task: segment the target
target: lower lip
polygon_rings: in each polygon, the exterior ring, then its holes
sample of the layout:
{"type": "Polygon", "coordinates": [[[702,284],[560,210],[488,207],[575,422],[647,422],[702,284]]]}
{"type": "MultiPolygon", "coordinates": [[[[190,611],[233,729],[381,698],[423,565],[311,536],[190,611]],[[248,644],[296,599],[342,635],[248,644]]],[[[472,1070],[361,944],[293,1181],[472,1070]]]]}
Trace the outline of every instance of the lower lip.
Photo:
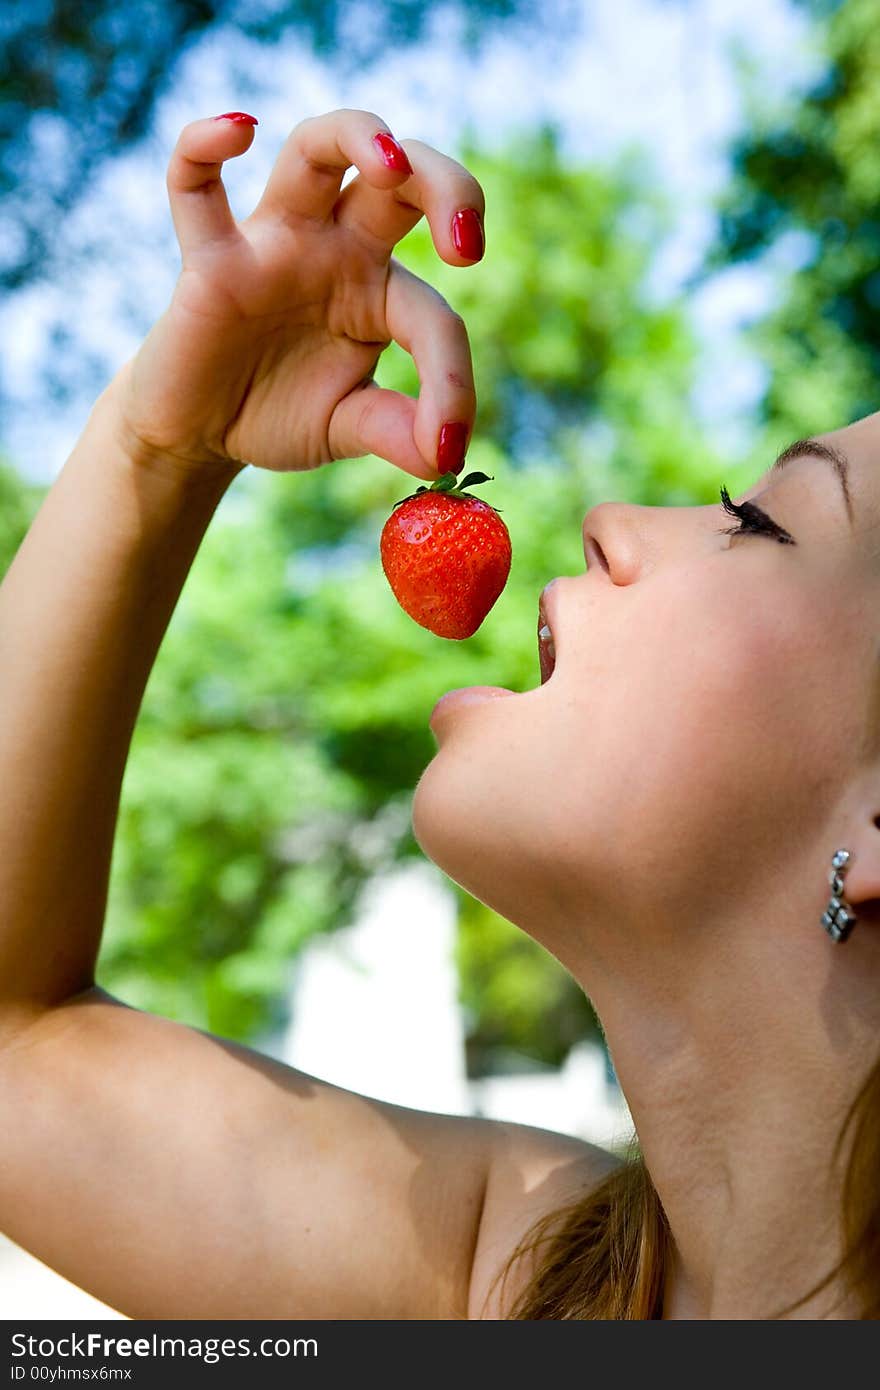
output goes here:
{"type": "Polygon", "coordinates": [[[449,713],[466,705],[482,703],[490,699],[514,695],[515,692],[503,688],[483,686],[472,686],[452,690],[442,696],[433,709],[429,722],[431,729],[436,733],[437,727],[449,713]]]}

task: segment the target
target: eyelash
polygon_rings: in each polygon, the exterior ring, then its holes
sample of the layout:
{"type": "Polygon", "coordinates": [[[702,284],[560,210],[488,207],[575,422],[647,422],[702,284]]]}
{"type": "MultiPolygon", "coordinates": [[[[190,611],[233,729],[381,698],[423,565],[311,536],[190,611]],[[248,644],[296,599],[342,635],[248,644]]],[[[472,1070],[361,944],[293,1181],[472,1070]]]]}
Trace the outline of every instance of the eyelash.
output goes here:
{"type": "Polygon", "coordinates": [[[776,523],[757,505],[748,501],[738,504],[732,501],[726,488],[723,484],[720,489],[722,504],[726,512],[740,519],[737,527],[723,528],[718,533],[727,535],[748,534],[763,534],[777,539],[780,543],[795,544],[794,538],[776,523]]]}

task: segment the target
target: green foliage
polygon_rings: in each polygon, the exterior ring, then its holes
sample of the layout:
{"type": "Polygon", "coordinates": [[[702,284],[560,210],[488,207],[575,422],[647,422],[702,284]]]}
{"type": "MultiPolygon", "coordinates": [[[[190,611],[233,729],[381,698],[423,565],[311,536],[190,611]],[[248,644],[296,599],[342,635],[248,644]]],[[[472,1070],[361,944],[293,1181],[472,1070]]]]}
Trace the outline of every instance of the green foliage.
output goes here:
{"type": "MultiPolygon", "coordinates": [[[[625,157],[612,168],[568,168],[560,156],[556,131],[546,126],[538,131],[523,131],[503,152],[490,154],[467,145],[460,156],[480,181],[486,194],[486,257],[465,271],[438,262],[426,223],[419,223],[399,247],[399,256],[412,271],[433,283],[467,323],[476,365],[478,392],[477,437],[493,439],[515,463],[535,458],[562,465],[587,449],[606,471],[602,481],[644,501],[687,497],[706,486],[706,443],[698,437],[690,405],[695,349],[680,305],[651,303],[644,286],[658,246],[668,229],[668,214],[652,185],[649,171],[638,157],[625,157]]],[[[376,380],[395,389],[414,392],[418,383],[413,361],[393,344],[382,357],[376,380]]]]}
{"type": "Polygon", "coordinates": [[[522,1056],[549,1066],[561,1065],[572,1045],[586,1036],[602,1037],[598,1022],[582,991],[552,956],[517,927],[460,890],[458,965],[462,986],[461,997],[467,1024],[467,1064],[469,1074],[477,1076],[513,1069],[522,1070],[522,1056]]]}
{"type": "Polygon", "coordinates": [[[806,98],[779,106],[771,94],[750,86],[750,127],[735,149],[737,175],[725,200],[713,265],[767,255],[778,275],[778,306],[754,331],[754,342],[769,368],[763,411],[768,431],[778,443],[835,428],[880,408],[880,107],[876,101],[880,71],[880,31],[875,0],[849,0],[832,9],[817,32],[828,63],[806,98]]]}
{"type": "MultiPolygon", "coordinates": [[[[400,259],[439,286],[467,321],[474,351],[481,414],[466,466],[490,476],[480,495],[502,509],[514,546],[509,583],[477,633],[465,642],[445,641],[412,622],[395,602],[379,562],[379,534],[396,500],[413,488],[398,470],[376,458],[342,461],[302,476],[247,471],[237,479],[204,540],[149,682],[124,784],[100,979],[131,1002],[237,1037],[250,1037],[281,1021],[290,960],[303,942],[350,919],[360,886],[378,869],[420,852],[411,833],[412,790],[437,748],[427,723],[434,703],[450,687],[487,683],[528,690],[539,683],[536,631],[538,593],[552,576],[584,571],[581,525],[586,509],[604,497],[687,503],[712,498],[717,481],[688,407],[694,353],[680,306],[652,304],[643,287],[663,224],[661,209],[630,161],[608,170],[568,170],[561,164],[553,137],[545,132],[492,156],[472,149],[464,156],[487,190],[488,249],[485,264],[458,272],[438,262],[425,226],[404,241],[400,259]]],[[[462,989],[470,1020],[470,1062],[477,1071],[496,1064],[504,1046],[544,1061],[560,1060],[574,1038],[595,1029],[591,1011],[558,963],[496,914],[462,894],[462,989]]],[[[389,350],[380,363],[379,380],[406,389],[416,388],[409,360],[389,350]]]]}

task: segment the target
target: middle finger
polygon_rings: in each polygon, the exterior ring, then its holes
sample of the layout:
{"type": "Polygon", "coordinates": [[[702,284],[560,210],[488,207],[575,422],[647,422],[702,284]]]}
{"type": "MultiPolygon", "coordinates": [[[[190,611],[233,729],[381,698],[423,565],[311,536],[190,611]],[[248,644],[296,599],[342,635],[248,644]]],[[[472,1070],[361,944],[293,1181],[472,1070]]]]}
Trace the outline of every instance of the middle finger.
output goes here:
{"type": "Polygon", "coordinates": [[[254,214],[286,219],[307,218],[323,220],[332,213],[346,170],[354,164],[360,171],[359,178],[364,181],[365,175],[382,189],[401,182],[401,176],[411,172],[401,148],[381,119],[373,113],[359,110],[342,109],[301,121],[285,141],[254,214]]]}

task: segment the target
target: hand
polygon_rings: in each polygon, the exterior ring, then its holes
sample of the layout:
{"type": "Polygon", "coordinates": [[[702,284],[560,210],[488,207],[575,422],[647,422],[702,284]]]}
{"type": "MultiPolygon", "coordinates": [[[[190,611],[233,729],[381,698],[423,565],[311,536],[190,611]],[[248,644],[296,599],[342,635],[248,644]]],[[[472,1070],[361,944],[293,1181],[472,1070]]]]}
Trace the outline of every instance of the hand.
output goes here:
{"type": "Polygon", "coordinates": [[[470,265],[482,255],[483,190],[463,166],[419,141],[407,141],[405,156],[379,117],[367,112],[343,110],[303,121],[289,134],[256,209],[239,224],[231,213],[221,179],[222,161],[245,153],[255,136],[250,120],[224,117],[194,121],[183,129],[169,166],[167,187],[183,265],[170,305],[114,382],[124,435],[138,457],[167,459],[192,471],[252,464],[275,471],[307,471],[335,459],[375,453],[415,477],[428,481],[459,465],[476,410],[470,348],[463,322],[437,292],[390,257],[393,246],[426,214],[438,254],[450,265],[470,265]],[[392,338],[415,359],[421,386],[418,400],[378,387],[371,378],[379,357],[392,338]],[[471,232],[468,257],[457,250],[452,232],[456,212],[476,210],[465,222],[471,232]],[[373,138],[379,133],[398,167],[389,167],[373,138]],[[342,176],[351,164],[360,172],[341,192],[342,176]],[[460,446],[453,463],[447,449],[457,438],[460,446]]]}

